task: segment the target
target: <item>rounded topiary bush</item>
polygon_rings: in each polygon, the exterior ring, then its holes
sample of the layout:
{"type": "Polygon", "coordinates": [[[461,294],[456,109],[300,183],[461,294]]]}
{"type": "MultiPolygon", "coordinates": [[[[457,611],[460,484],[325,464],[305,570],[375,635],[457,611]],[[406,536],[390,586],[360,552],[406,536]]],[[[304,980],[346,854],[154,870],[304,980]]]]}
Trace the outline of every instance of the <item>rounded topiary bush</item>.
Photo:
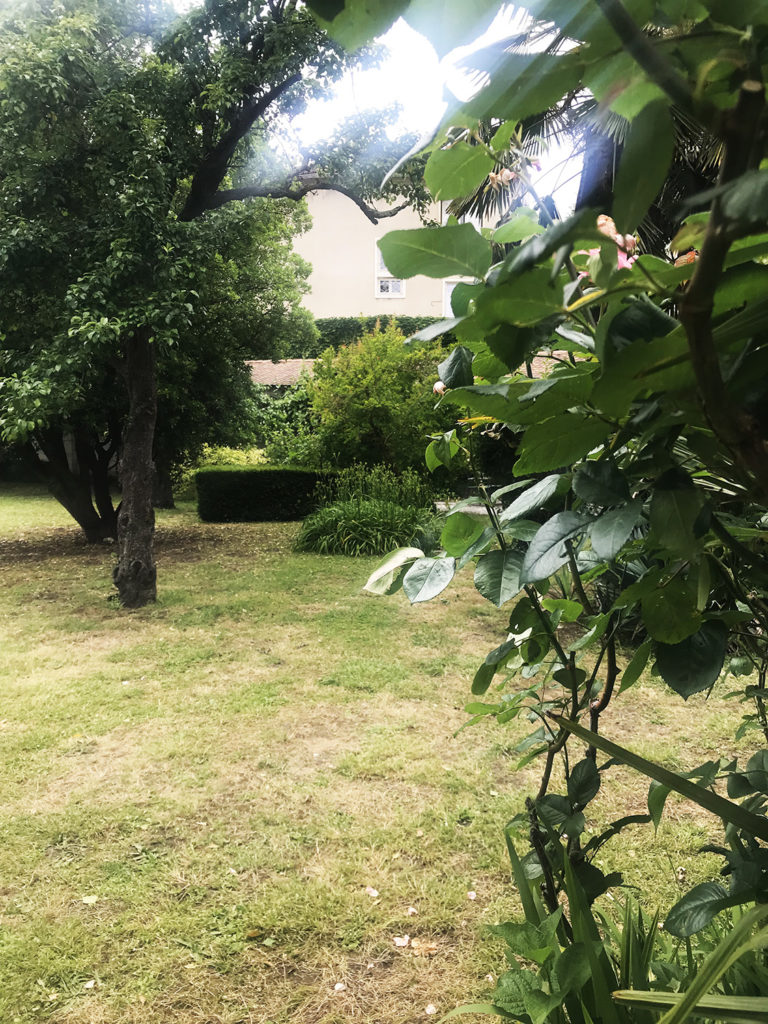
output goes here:
{"type": "Polygon", "coordinates": [[[356,556],[363,555],[381,555],[401,546],[416,545],[427,551],[435,547],[439,533],[434,515],[424,508],[404,507],[392,502],[367,498],[333,501],[319,509],[304,520],[295,544],[296,551],[356,556]]]}

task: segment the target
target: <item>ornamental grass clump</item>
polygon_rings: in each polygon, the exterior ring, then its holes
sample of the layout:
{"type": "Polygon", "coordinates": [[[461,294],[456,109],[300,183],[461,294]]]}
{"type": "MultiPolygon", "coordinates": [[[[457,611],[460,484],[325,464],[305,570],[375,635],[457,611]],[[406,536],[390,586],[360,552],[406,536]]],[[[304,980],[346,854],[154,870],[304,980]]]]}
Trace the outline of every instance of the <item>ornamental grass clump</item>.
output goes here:
{"type": "Polygon", "coordinates": [[[374,498],[359,497],[334,501],[325,505],[304,520],[295,544],[295,550],[299,551],[354,556],[385,554],[395,548],[414,544],[423,549],[432,549],[436,546],[439,533],[434,514],[425,508],[405,507],[393,502],[374,498]]]}

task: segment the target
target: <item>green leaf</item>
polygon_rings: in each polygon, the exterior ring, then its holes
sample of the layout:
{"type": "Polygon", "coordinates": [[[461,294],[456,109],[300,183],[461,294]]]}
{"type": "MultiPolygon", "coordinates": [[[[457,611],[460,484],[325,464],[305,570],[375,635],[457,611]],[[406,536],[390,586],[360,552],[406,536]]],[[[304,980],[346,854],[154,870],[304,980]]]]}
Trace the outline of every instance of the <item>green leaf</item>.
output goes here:
{"type": "MultiPolygon", "coordinates": [[[[716,995],[700,997],[695,1004],[695,1016],[715,1019],[723,1024],[764,1024],[768,1019],[768,998],[762,997],[716,995]]],[[[642,1009],[664,1010],[670,1007],[676,1007],[684,997],[684,993],[648,992],[628,989],[614,991],[613,997],[618,1003],[642,1009]]]]}
{"type": "Polygon", "coordinates": [[[449,110],[443,123],[462,123],[467,118],[482,121],[494,117],[519,121],[532,114],[541,113],[558,101],[579,79],[582,58],[575,52],[557,56],[545,53],[527,54],[517,52],[503,54],[501,63],[495,69],[489,85],[455,111],[449,110]]]}
{"type": "Polygon", "coordinates": [[[539,224],[536,211],[527,207],[520,207],[508,220],[495,229],[492,237],[494,242],[498,244],[507,244],[522,241],[534,235],[541,234],[545,230],[543,226],[539,224]]]}
{"type": "Polygon", "coordinates": [[[574,812],[568,799],[562,796],[554,794],[548,794],[535,801],[536,810],[542,822],[550,828],[559,830],[565,835],[574,838],[583,832],[585,825],[584,815],[578,811],[574,812]]]}
{"type": "Polygon", "coordinates": [[[681,579],[674,579],[662,586],[658,586],[642,595],[641,602],[641,609],[643,621],[652,638],[666,645],[677,645],[696,632],[701,625],[702,619],[697,607],[697,593],[681,579]]]}
{"type": "Polygon", "coordinates": [[[768,169],[748,171],[730,184],[720,200],[722,214],[731,222],[735,233],[742,234],[764,230],[768,216],[768,169]]]}
{"type": "Polygon", "coordinates": [[[561,728],[577,736],[589,745],[594,747],[694,802],[711,813],[764,841],[768,841],[768,817],[755,814],[743,807],[655,763],[650,761],[567,718],[552,714],[551,719],[561,728]]]}
{"type": "Polygon", "coordinates": [[[444,400],[449,403],[464,406],[478,414],[491,416],[500,422],[508,422],[514,414],[517,407],[508,397],[510,389],[509,381],[500,384],[488,385],[474,385],[453,389],[446,393],[444,400]]]}
{"type": "Polygon", "coordinates": [[[544,598],[541,602],[543,608],[550,612],[560,612],[561,617],[561,621],[568,623],[576,621],[584,611],[583,607],[579,602],[566,599],[544,598]]]}
{"type": "Polygon", "coordinates": [[[589,534],[593,550],[600,559],[608,561],[614,558],[624,546],[641,516],[643,503],[641,499],[636,499],[622,507],[604,513],[592,523],[589,534]]]}
{"type": "Polygon", "coordinates": [[[483,533],[484,525],[476,516],[472,516],[459,512],[448,517],[442,532],[440,543],[449,555],[456,557],[461,556],[472,543],[483,533]]]}
{"type": "Polygon", "coordinates": [[[507,661],[516,649],[516,641],[512,638],[489,653],[475,675],[471,689],[473,694],[477,696],[484,694],[487,690],[495,674],[507,661]]]}
{"type": "Polygon", "coordinates": [[[649,514],[652,540],[662,548],[677,557],[688,558],[700,548],[696,538],[706,531],[701,526],[707,526],[705,512],[706,499],[694,486],[690,477],[676,468],[662,475],[656,483],[650,505],[649,514]]]}
{"type": "Polygon", "coordinates": [[[428,470],[432,472],[441,466],[448,466],[460,449],[460,444],[456,435],[456,431],[452,430],[443,435],[432,440],[425,451],[425,460],[428,470]]]}
{"type": "Polygon", "coordinates": [[[572,804],[583,809],[596,795],[600,788],[601,778],[594,760],[586,758],[575,765],[568,780],[568,796],[572,804]]]}
{"type": "MultiPolygon", "coordinates": [[[[561,289],[553,287],[548,267],[537,267],[527,273],[483,290],[476,298],[474,315],[466,320],[457,333],[464,337],[463,330],[476,330],[484,339],[491,330],[503,324],[525,327],[534,325],[563,309],[561,289]]],[[[488,344],[493,349],[490,338],[488,344]]]]}
{"type": "Polygon", "coordinates": [[[688,1019],[693,1009],[700,999],[715,986],[720,979],[741,956],[753,949],[765,947],[768,942],[768,928],[764,925],[768,914],[768,905],[758,905],[741,916],[734,926],[721,940],[712,952],[699,967],[691,984],[680,1002],[660,1019],[658,1024],[681,1024],[688,1019]]]}
{"type": "Polygon", "coordinates": [[[463,282],[459,282],[454,287],[451,293],[451,308],[455,317],[463,317],[467,316],[469,312],[470,304],[484,288],[483,283],[471,284],[463,282]]]}
{"type": "Polygon", "coordinates": [[[541,527],[527,549],[522,565],[520,579],[522,583],[535,582],[546,579],[556,572],[569,558],[564,543],[585,531],[591,520],[581,514],[573,512],[562,512],[556,514],[541,527]]]}
{"type": "Polygon", "coordinates": [[[531,238],[514,250],[507,256],[499,270],[497,279],[499,283],[524,273],[553,254],[559,249],[577,239],[581,240],[593,234],[595,240],[599,241],[601,237],[596,228],[596,211],[591,209],[582,209],[563,221],[558,222],[545,230],[543,234],[531,238]]]}
{"type": "Polygon", "coordinates": [[[697,632],[678,643],[672,644],[659,643],[656,647],[656,664],[666,684],[685,699],[695,693],[707,690],[714,684],[722,670],[726,651],[728,630],[720,621],[705,621],[697,632]]]}
{"type": "Polygon", "coordinates": [[[622,504],[630,499],[629,487],[625,477],[612,461],[605,459],[595,461],[587,461],[578,466],[574,474],[573,483],[574,493],[583,500],[596,505],[611,506],[622,504]]]}
{"type": "Polygon", "coordinates": [[[536,482],[517,498],[499,515],[499,519],[502,523],[521,518],[530,512],[542,508],[556,493],[562,493],[566,487],[569,479],[566,475],[552,474],[536,482]]]}
{"type": "Polygon", "coordinates": [[[325,30],[347,48],[351,50],[357,49],[377,36],[383,34],[409,6],[409,0],[368,0],[364,3],[340,0],[309,0],[308,5],[325,30]]]}
{"type": "Polygon", "coordinates": [[[448,148],[434,150],[427,161],[424,171],[425,184],[436,201],[442,201],[464,196],[472,192],[487,176],[494,168],[494,160],[483,147],[460,141],[448,148]]]}
{"type": "Polygon", "coordinates": [[[520,446],[520,456],[514,466],[514,472],[517,476],[570,466],[602,442],[611,432],[611,425],[605,422],[580,413],[565,413],[540,423],[533,423],[524,433],[520,446]]]}
{"type": "Polygon", "coordinates": [[[491,249],[489,244],[470,223],[442,227],[392,231],[379,240],[379,247],[388,270],[397,278],[408,278],[419,275],[436,278],[441,278],[457,274],[478,278],[483,277],[491,265],[491,249]]]}
{"type": "Polygon", "coordinates": [[[712,882],[703,882],[691,889],[670,911],[664,923],[664,929],[679,938],[689,937],[702,929],[722,910],[731,905],[727,891],[719,884],[712,882]]]}
{"type": "Polygon", "coordinates": [[[420,558],[410,567],[403,580],[403,589],[411,604],[430,600],[443,591],[451,581],[455,572],[455,559],[451,557],[443,558],[420,558]]]}
{"type": "Polygon", "coordinates": [[[619,693],[621,693],[633,685],[641,675],[647,664],[651,649],[651,640],[645,640],[637,649],[630,661],[622,673],[619,693]]]}
{"type": "Polygon", "coordinates": [[[440,321],[423,328],[406,339],[406,344],[409,345],[421,342],[429,342],[453,330],[461,321],[461,317],[455,317],[453,318],[440,321]]]}
{"type": "Polygon", "coordinates": [[[476,567],[474,579],[475,585],[481,595],[499,607],[515,596],[521,590],[520,573],[523,557],[517,552],[508,549],[504,551],[496,550],[488,552],[480,557],[476,567]]]}
{"type": "Polygon", "coordinates": [[[473,352],[464,346],[458,345],[451,352],[448,357],[439,364],[437,369],[439,379],[445,383],[447,387],[452,388],[471,386],[474,380],[474,376],[472,368],[473,352]]]}
{"type": "Polygon", "coordinates": [[[424,552],[414,547],[403,547],[392,552],[374,571],[368,579],[363,589],[378,595],[386,595],[393,592],[392,587],[398,570],[424,556],[424,552]]]}
{"type": "MultiPolygon", "coordinates": [[[[442,4],[438,13],[431,3],[425,3],[418,0],[412,0],[403,15],[410,26],[429,40],[440,58],[458,46],[462,46],[482,35],[489,27],[498,11],[497,0],[478,0],[470,6],[462,0],[447,0],[442,4]]],[[[365,6],[371,0],[361,0],[365,6]]]]}
{"type": "Polygon", "coordinates": [[[649,789],[647,803],[650,816],[656,831],[658,829],[666,802],[670,789],[652,780],[649,789]]]}
{"type": "Polygon", "coordinates": [[[658,99],[646,105],[632,122],[623,150],[616,181],[612,211],[618,230],[623,233],[635,230],[663,185],[673,156],[675,140],[668,100],[658,99]]]}

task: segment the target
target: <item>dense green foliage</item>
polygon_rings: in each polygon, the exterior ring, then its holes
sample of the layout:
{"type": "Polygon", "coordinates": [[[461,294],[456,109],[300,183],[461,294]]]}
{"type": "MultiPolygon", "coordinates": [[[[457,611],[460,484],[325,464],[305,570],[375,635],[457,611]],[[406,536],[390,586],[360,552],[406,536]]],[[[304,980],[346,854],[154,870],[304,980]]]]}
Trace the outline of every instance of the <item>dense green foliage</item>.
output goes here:
{"type": "Polygon", "coordinates": [[[329,349],[315,362],[313,376],[308,386],[311,405],[311,415],[324,459],[337,467],[359,462],[370,464],[385,463],[398,470],[424,466],[424,440],[430,435],[444,431],[454,418],[452,411],[435,408],[432,384],[437,378],[437,365],[441,357],[439,347],[404,347],[405,336],[394,323],[363,334],[355,344],[342,347],[337,353],[329,349]]]}
{"type": "Polygon", "coordinates": [[[322,466],[324,459],[321,445],[313,425],[309,384],[309,376],[307,373],[294,385],[285,388],[282,394],[275,395],[273,390],[263,385],[255,385],[256,419],[254,433],[255,440],[264,450],[267,460],[276,465],[314,467],[322,466]]]}
{"type": "Polygon", "coordinates": [[[198,470],[195,476],[198,499],[198,515],[205,522],[255,522],[286,521],[303,518],[315,507],[316,501],[314,495],[320,476],[317,472],[307,469],[258,466],[244,468],[220,466],[198,470]]]}
{"type": "Polygon", "coordinates": [[[439,530],[435,527],[433,514],[427,510],[380,499],[359,497],[343,500],[337,500],[323,506],[305,519],[296,541],[295,550],[327,554],[357,556],[385,554],[395,548],[417,544],[420,549],[431,550],[439,538],[439,530]]]}
{"type": "Polygon", "coordinates": [[[296,542],[296,550],[355,556],[382,554],[404,545],[416,544],[428,551],[438,547],[441,525],[434,512],[434,496],[429,482],[410,468],[399,474],[386,465],[354,464],[320,480],[315,494],[320,507],[304,521],[296,542]]]}
{"type": "MultiPolygon", "coordinates": [[[[319,356],[328,348],[336,350],[345,345],[353,344],[364,334],[375,330],[383,318],[375,316],[337,317],[315,319],[315,325],[320,335],[312,340],[298,337],[290,343],[285,352],[285,356],[311,358],[319,356]]],[[[409,336],[439,321],[440,318],[425,316],[398,316],[395,321],[398,328],[405,336],[409,336]]],[[[443,336],[443,345],[450,342],[450,336],[443,336]]]]}
{"type": "MultiPolygon", "coordinates": [[[[188,458],[220,410],[236,412],[233,433],[201,440],[232,441],[239,425],[244,376],[224,365],[225,346],[230,367],[248,356],[278,353],[287,319],[300,344],[309,343],[315,332],[306,313],[294,313],[306,267],[288,252],[290,235],[302,222],[303,214],[242,208],[242,200],[283,200],[292,205],[310,190],[302,175],[311,170],[314,188],[340,188],[375,219],[369,200],[380,191],[377,160],[390,164],[403,150],[386,135],[386,115],[373,120],[345,146],[339,138],[283,159],[267,140],[345,71],[370,55],[349,56],[320,30],[304,6],[285,0],[255,6],[246,0],[200,5],[179,19],[170,3],[18,0],[0,13],[0,219],[0,263],[5,283],[0,301],[0,328],[7,338],[0,374],[0,431],[3,437],[45,439],[60,468],[56,494],[81,521],[103,517],[114,518],[103,469],[118,456],[123,494],[117,529],[118,569],[115,576],[121,602],[134,607],[155,599],[152,494],[153,462],[166,472],[175,458],[188,458]],[[81,474],[70,480],[59,437],[64,419],[77,427],[81,474]],[[168,378],[159,382],[162,407],[157,419],[158,358],[168,378]]],[[[422,201],[421,184],[406,168],[387,184],[388,192],[422,201]]]]}
{"type": "Polygon", "coordinates": [[[406,507],[429,510],[433,509],[435,497],[430,479],[409,468],[398,472],[383,464],[370,466],[360,463],[356,463],[320,480],[317,491],[318,501],[322,504],[359,498],[367,498],[394,503],[406,507]]]}
{"type": "MultiPolygon", "coordinates": [[[[473,98],[449,111],[431,144],[425,173],[433,196],[456,197],[480,184],[514,139],[521,121],[586,88],[629,124],[611,209],[582,209],[563,222],[552,222],[529,179],[529,157],[521,149],[515,170],[549,226],[533,231],[498,263],[491,241],[468,224],[389,233],[380,244],[388,269],[398,277],[463,272],[477,282],[454,292],[452,330],[461,341],[441,375],[463,425],[429,445],[428,464],[449,464],[464,446],[467,428],[511,437],[518,453],[509,484],[485,498],[486,518],[480,524],[458,508],[449,516],[437,558],[408,550],[392,555],[368,583],[378,593],[402,588],[412,603],[436,597],[468,563],[480,594],[504,611],[504,637],[474,674],[468,722],[528,720],[534,729],[517,748],[521,765],[542,758],[541,783],[509,830],[509,848],[527,923],[505,927],[511,966],[483,1011],[516,1021],[624,1024],[648,1020],[648,994],[611,995],[622,984],[652,990],[664,1024],[678,1024],[693,1014],[733,1021],[765,1019],[765,955],[749,970],[738,960],[766,943],[768,913],[768,721],[764,704],[768,671],[768,567],[762,550],[768,506],[768,451],[762,407],[767,396],[768,125],[764,81],[768,67],[768,13],[764,5],[636,0],[524,3],[553,42],[542,53],[491,45],[483,54],[489,79],[473,98]],[[672,790],[696,802],[722,823],[722,877],[688,890],[665,919],[665,932],[687,941],[732,907],[732,925],[699,969],[681,977],[605,936],[594,902],[622,879],[600,870],[599,850],[626,827],[658,821],[672,790]],[[738,732],[755,740],[746,765],[725,757],[676,773],[603,736],[602,724],[614,701],[637,682],[647,663],[681,699],[708,692],[724,671],[742,679],[732,697],[751,705],[738,732]],[[718,138],[722,151],[718,189],[697,198],[705,213],[682,210],[671,250],[691,254],[684,266],[647,254],[632,261],[633,232],[663,186],[673,158],[672,108],[718,138]],[[618,760],[651,779],[647,815],[623,815],[598,835],[587,832],[587,818],[606,771],[618,760]],[[495,134],[470,154],[450,125],[472,128],[480,120],[495,123],[495,134]],[[641,644],[626,661],[616,639],[628,616],[641,624],[641,644]],[[536,353],[557,351],[551,372],[533,382],[522,368],[536,353]],[[615,596],[598,607],[592,585],[598,579],[615,596]],[[531,848],[520,860],[511,837],[527,837],[531,848]]],[[[383,28],[361,1],[348,0],[333,29],[346,41],[383,28]]],[[[422,6],[404,6],[405,17],[430,32],[422,6]]],[[[501,232],[524,230],[522,214],[501,232]]]]}

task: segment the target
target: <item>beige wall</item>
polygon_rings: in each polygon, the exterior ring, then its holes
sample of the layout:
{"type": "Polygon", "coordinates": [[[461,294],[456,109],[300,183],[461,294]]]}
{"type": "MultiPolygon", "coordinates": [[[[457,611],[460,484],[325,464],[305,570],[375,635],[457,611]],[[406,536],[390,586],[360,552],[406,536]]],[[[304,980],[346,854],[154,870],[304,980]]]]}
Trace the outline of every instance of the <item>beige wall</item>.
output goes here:
{"type": "Polygon", "coordinates": [[[384,317],[403,315],[443,316],[444,281],[420,276],[404,281],[404,297],[377,297],[377,253],[376,240],[391,230],[423,227],[417,214],[409,209],[373,225],[351,200],[338,193],[326,191],[309,194],[308,201],[313,224],[310,231],[294,240],[294,249],[314,267],[309,281],[312,290],[303,303],[317,318],[339,316],[380,315],[384,317]]]}

